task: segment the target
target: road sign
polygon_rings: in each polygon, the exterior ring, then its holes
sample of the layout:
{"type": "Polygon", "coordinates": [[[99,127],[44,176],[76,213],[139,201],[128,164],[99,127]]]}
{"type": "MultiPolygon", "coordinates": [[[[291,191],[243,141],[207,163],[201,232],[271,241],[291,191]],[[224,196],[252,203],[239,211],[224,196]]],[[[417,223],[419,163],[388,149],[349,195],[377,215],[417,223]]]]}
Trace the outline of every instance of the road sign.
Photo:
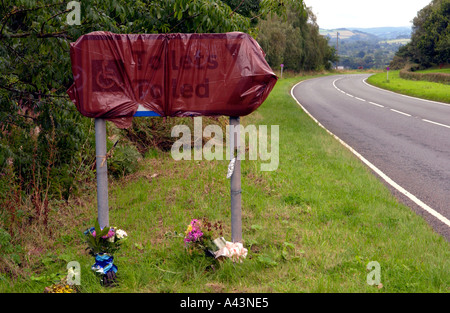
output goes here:
{"type": "Polygon", "coordinates": [[[249,114],[258,108],[268,95],[278,79],[264,59],[264,53],[257,42],[247,34],[237,32],[221,34],[115,34],[107,32],[95,32],[81,36],[76,42],[71,44],[71,58],[74,83],[68,91],[69,96],[84,116],[111,120],[122,128],[130,127],[133,115],[143,116],[151,111],[160,116],[212,116],[216,115],[241,116],[249,114]],[[147,110],[138,110],[139,106],[147,110]]]}

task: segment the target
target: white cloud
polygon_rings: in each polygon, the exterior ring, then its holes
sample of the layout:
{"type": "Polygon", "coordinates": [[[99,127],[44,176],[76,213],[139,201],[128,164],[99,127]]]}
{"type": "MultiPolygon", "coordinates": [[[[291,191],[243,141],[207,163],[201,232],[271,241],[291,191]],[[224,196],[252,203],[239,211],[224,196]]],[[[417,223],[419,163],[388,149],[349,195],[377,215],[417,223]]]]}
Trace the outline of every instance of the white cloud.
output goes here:
{"type": "Polygon", "coordinates": [[[307,7],[312,7],[313,12],[317,17],[318,26],[326,29],[345,27],[359,27],[363,28],[388,26],[392,27],[399,26],[410,26],[413,19],[422,8],[429,4],[432,0],[378,0],[374,1],[350,0],[303,0],[307,7]]]}

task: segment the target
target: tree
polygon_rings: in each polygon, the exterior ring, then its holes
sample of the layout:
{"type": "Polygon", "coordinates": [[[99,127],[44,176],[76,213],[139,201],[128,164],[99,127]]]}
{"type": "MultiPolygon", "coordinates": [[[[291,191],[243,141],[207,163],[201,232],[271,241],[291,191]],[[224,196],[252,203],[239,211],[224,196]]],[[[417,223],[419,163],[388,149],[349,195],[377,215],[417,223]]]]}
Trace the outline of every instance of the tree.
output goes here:
{"type": "Polygon", "coordinates": [[[287,25],[283,24],[279,22],[278,17],[270,17],[263,23],[261,23],[258,34],[258,40],[262,48],[266,54],[266,59],[269,64],[273,67],[277,67],[283,62],[286,49],[286,39],[287,25]],[[271,44],[275,42],[277,44],[271,44]]]}
{"type": "Polygon", "coordinates": [[[318,70],[331,67],[331,62],[336,61],[337,57],[334,49],[328,45],[328,39],[319,34],[319,28],[316,22],[316,18],[310,9],[303,6],[298,10],[288,9],[285,17],[274,16],[265,20],[261,21],[259,31],[257,35],[258,40],[266,53],[266,58],[269,64],[273,67],[278,67],[282,62],[285,68],[296,71],[307,70],[318,70]]]}
{"type": "Polygon", "coordinates": [[[360,51],[355,55],[359,58],[363,58],[365,56],[365,52],[361,50],[362,51],[360,51]]]}
{"type": "Polygon", "coordinates": [[[120,33],[148,33],[193,32],[210,33],[239,31],[256,34],[256,21],[272,14],[286,15],[286,7],[303,5],[301,1],[285,0],[222,1],[198,0],[103,0],[81,1],[80,24],[75,26],[67,22],[67,16],[73,13],[68,0],[1,0],[0,6],[0,185],[12,187],[0,190],[0,206],[13,190],[20,190],[31,196],[31,201],[35,204],[37,217],[48,209],[48,200],[51,196],[67,199],[80,181],[92,178],[90,167],[95,157],[93,139],[93,121],[79,114],[65,92],[73,81],[69,53],[70,43],[86,33],[99,30],[120,33]]]}
{"type": "Polygon", "coordinates": [[[413,29],[411,42],[402,49],[397,52],[395,62],[397,64],[406,63],[407,61],[400,62],[400,59],[405,59],[411,62],[417,63],[425,67],[428,67],[434,64],[449,63],[450,59],[450,25],[449,21],[450,11],[450,0],[434,0],[418,12],[417,16],[413,20],[413,29]]]}

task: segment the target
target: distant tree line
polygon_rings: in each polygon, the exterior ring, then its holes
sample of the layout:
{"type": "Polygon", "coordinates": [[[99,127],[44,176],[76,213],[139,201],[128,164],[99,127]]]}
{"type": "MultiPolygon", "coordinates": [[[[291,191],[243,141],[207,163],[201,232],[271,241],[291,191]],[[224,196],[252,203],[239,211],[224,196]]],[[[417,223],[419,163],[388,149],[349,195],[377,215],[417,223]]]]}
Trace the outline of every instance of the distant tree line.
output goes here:
{"type": "Polygon", "coordinates": [[[337,61],[336,53],[334,48],[328,45],[328,38],[319,34],[319,27],[317,24],[315,16],[309,8],[303,7],[301,13],[288,7],[288,9],[285,16],[270,16],[266,19],[261,21],[259,25],[259,30],[257,34],[257,39],[266,54],[266,59],[273,69],[280,69],[280,64],[284,64],[284,68],[293,71],[305,71],[330,69],[333,63],[337,61]]]}
{"type": "Polygon", "coordinates": [[[356,69],[361,67],[366,69],[369,68],[384,68],[393,58],[395,54],[402,45],[398,43],[392,43],[380,41],[378,40],[369,40],[359,41],[343,40],[339,41],[339,65],[343,66],[350,69],[356,69]]]}
{"type": "Polygon", "coordinates": [[[418,12],[417,16],[413,20],[413,28],[411,42],[405,46],[401,47],[395,56],[391,64],[393,68],[401,69],[408,64],[414,63],[421,67],[429,67],[436,65],[446,64],[450,63],[450,0],[434,0],[418,12]]]}

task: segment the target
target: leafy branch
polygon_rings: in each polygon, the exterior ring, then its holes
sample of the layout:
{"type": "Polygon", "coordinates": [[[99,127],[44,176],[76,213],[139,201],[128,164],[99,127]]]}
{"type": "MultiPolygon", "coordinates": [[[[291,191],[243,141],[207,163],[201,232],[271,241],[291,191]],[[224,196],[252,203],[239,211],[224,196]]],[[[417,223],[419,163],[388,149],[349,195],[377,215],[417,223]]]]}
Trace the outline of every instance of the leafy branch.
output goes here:
{"type": "MultiPolygon", "coordinates": [[[[42,9],[51,8],[51,7],[63,5],[68,3],[68,1],[64,1],[59,3],[43,5],[44,6],[39,6],[31,8],[22,8],[14,7],[8,14],[4,16],[2,20],[1,19],[2,26],[0,30],[0,38],[1,40],[4,36],[3,31],[5,27],[7,22],[10,18],[11,16],[23,13],[37,11],[42,9]]],[[[9,37],[14,38],[23,38],[21,37],[15,37],[11,34],[10,33],[9,37]]],[[[42,38],[46,38],[44,37],[39,37],[42,38]]]]}

